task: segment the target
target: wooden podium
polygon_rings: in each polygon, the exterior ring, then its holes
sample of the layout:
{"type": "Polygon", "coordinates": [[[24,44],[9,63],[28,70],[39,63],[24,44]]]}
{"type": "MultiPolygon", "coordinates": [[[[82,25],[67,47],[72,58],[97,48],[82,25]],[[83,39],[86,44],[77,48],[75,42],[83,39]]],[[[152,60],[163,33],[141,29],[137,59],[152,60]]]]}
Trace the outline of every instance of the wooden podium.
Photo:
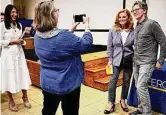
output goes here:
{"type": "Polygon", "coordinates": [[[26,46],[25,44],[24,49],[34,49],[34,38],[32,37],[25,37],[24,39],[26,43],[26,46]]]}
{"type": "MultiPolygon", "coordinates": [[[[107,75],[106,72],[106,66],[108,62],[108,58],[106,54],[106,51],[100,51],[102,52],[97,52],[86,54],[85,54],[81,56],[84,63],[84,70],[85,74],[84,79],[84,84],[91,87],[104,91],[107,91],[108,90],[108,86],[111,75],[107,75]]],[[[118,86],[122,85],[123,81],[123,75],[121,71],[120,76],[118,80],[117,85],[118,86]]]]}
{"type": "Polygon", "coordinates": [[[39,87],[40,87],[40,63],[35,61],[29,60],[27,60],[27,65],[29,70],[31,81],[32,81],[32,85],[39,87]]]}

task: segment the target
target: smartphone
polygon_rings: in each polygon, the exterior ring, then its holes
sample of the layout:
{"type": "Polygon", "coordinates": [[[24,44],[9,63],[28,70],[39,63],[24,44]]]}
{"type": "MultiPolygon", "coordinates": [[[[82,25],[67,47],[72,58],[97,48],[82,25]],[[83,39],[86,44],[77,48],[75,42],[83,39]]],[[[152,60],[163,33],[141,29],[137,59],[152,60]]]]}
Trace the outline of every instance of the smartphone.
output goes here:
{"type": "Polygon", "coordinates": [[[77,22],[83,22],[83,17],[86,17],[86,14],[82,14],[78,15],[74,15],[74,21],[77,22]]]}

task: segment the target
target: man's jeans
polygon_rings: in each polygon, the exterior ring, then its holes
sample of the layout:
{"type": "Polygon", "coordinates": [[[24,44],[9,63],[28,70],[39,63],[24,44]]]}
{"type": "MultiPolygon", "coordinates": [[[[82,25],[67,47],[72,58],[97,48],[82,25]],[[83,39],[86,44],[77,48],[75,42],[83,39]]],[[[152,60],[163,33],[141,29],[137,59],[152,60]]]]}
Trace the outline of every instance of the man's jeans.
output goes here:
{"type": "Polygon", "coordinates": [[[146,64],[144,65],[134,65],[133,70],[134,77],[137,90],[138,102],[138,110],[142,112],[142,115],[150,115],[152,114],[151,110],[151,106],[149,93],[148,88],[148,82],[151,77],[152,73],[153,72],[155,68],[155,64],[146,64]]]}

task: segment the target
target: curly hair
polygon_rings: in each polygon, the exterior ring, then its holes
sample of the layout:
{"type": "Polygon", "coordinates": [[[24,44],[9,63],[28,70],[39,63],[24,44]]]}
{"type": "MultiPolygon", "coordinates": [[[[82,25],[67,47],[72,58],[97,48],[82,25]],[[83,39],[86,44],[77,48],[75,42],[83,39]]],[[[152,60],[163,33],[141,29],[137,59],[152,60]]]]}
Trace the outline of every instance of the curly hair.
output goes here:
{"type": "Polygon", "coordinates": [[[129,10],[125,9],[120,10],[117,14],[116,17],[113,27],[113,28],[115,31],[119,31],[120,30],[121,32],[122,28],[122,27],[120,23],[119,22],[119,14],[125,12],[127,14],[128,18],[128,20],[125,26],[126,26],[126,31],[129,31],[134,28],[133,26],[134,24],[132,16],[129,10]]]}

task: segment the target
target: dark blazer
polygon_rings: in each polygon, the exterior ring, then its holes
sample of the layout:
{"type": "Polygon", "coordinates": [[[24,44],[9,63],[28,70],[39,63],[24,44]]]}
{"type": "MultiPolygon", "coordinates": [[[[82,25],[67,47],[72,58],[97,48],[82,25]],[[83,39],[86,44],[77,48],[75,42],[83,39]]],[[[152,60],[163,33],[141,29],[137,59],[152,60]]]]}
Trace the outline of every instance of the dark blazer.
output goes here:
{"type": "Polygon", "coordinates": [[[119,66],[121,62],[122,58],[127,56],[133,54],[134,37],[134,31],[132,30],[131,29],[128,35],[125,43],[124,44],[123,46],[121,33],[120,31],[116,31],[112,29],[110,29],[109,32],[107,46],[107,53],[108,57],[112,60],[112,64],[115,66],[119,66]]]}

